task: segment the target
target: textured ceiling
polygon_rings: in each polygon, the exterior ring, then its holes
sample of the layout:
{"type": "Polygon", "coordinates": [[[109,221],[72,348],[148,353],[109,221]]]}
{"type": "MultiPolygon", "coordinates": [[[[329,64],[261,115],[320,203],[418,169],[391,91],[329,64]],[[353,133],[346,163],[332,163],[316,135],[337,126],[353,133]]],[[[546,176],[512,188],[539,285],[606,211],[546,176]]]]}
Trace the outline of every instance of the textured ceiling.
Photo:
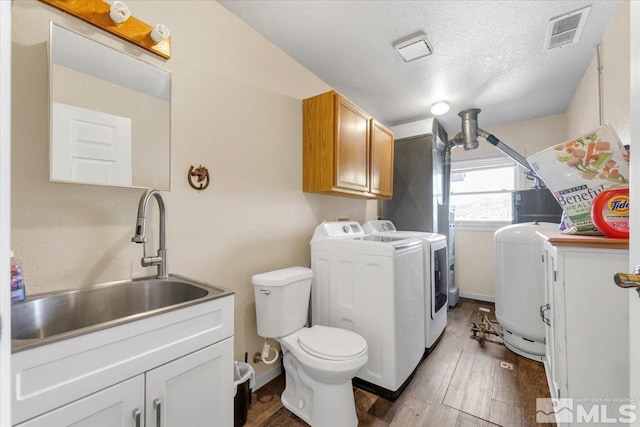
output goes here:
{"type": "Polygon", "coordinates": [[[450,134],[459,131],[460,123],[457,112],[470,107],[482,109],[479,119],[480,127],[523,120],[564,112],[595,53],[594,47],[603,39],[621,0],[570,1],[520,0],[482,1],[308,1],[234,0],[219,2],[288,54],[377,119],[389,126],[431,116],[430,105],[441,99],[449,100],[452,110],[439,118],[450,134]],[[550,19],[583,7],[592,5],[582,36],[577,44],[543,52],[548,23],[550,19]],[[406,64],[392,47],[393,43],[418,31],[427,33],[434,46],[434,54],[406,64]]]}

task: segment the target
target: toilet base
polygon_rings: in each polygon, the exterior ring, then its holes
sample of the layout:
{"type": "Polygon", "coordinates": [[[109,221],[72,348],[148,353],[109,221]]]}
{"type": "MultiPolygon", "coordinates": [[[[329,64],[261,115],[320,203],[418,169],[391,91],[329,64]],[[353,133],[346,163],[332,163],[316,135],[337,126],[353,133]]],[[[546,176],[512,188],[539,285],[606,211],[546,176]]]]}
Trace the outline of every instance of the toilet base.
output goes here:
{"type": "Polygon", "coordinates": [[[282,403],[284,407],[313,427],[356,427],[358,423],[352,385],[350,379],[341,384],[325,384],[317,381],[307,375],[300,364],[288,351],[283,360],[285,371],[286,386],[281,398],[282,403]]]}

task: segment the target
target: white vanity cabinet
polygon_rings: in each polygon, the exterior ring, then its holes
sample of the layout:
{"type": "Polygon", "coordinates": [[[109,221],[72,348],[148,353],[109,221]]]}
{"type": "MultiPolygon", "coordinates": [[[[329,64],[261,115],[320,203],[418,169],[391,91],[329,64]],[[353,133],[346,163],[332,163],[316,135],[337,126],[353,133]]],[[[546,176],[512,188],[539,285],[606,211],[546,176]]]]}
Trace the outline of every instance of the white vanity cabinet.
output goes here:
{"type": "Polygon", "coordinates": [[[614,273],[628,270],[628,242],[624,240],[582,236],[568,236],[553,232],[538,232],[544,239],[544,257],[546,276],[546,297],[548,306],[541,307],[541,315],[546,322],[546,353],[545,368],[552,398],[574,398],[574,405],[581,403],[588,412],[593,404],[610,406],[607,415],[617,418],[620,404],[614,400],[629,397],[629,324],[628,291],[618,288],[613,281],[614,273]]]}
{"type": "Polygon", "coordinates": [[[12,355],[13,426],[25,427],[91,426],[96,427],[183,427],[233,426],[233,294],[224,297],[88,334],[18,352],[12,355]]]}
{"type": "Polygon", "coordinates": [[[232,369],[233,339],[229,338],[221,342],[203,349],[108,388],[18,425],[20,427],[47,427],[62,426],[87,427],[196,426],[230,426],[232,421],[229,403],[233,399],[232,391],[227,385],[232,383],[232,369]]]}

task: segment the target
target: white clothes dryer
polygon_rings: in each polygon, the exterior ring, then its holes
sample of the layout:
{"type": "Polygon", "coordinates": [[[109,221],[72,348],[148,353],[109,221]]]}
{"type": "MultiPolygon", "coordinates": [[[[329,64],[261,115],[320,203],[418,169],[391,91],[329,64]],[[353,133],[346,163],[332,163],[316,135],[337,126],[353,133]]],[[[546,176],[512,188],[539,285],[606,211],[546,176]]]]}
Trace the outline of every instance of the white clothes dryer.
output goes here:
{"type": "Polygon", "coordinates": [[[448,276],[448,262],[446,236],[434,233],[410,231],[398,231],[393,223],[388,220],[370,220],[363,225],[364,232],[370,235],[390,236],[402,238],[415,238],[420,240],[423,246],[424,262],[423,261],[424,271],[425,341],[425,347],[428,351],[437,341],[442,334],[447,324],[448,276]]]}
{"type": "Polygon", "coordinates": [[[350,221],[321,223],[316,229],[311,242],[311,265],[313,276],[311,300],[312,324],[331,326],[351,330],[363,336],[368,344],[369,360],[354,380],[355,384],[390,400],[395,400],[410,380],[424,354],[425,344],[424,321],[424,294],[422,258],[422,246],[419,240],[387,236],[367,236],[359,223],[350,221]]]}

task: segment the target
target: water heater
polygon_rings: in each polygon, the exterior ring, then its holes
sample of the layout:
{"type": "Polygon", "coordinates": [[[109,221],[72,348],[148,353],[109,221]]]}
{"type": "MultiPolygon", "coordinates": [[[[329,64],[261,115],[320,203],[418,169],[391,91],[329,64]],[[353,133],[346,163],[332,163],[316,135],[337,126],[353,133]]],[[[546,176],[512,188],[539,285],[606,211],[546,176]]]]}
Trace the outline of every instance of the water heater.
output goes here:
{"type": "Polygon", "coordinates": [[[510,225],[499,229],[494,235],[495,265],[496,318],[503,328],[505,346],[516,353],[533,360],[542,361],[545,353],[545,342],[544,325],[539,314],[540,307],[545,303],[545,272],[542,260],[543,252],[542,237],[536,234],[537,231],[557,231],[558,224],[537,222],[510,225]]]}

